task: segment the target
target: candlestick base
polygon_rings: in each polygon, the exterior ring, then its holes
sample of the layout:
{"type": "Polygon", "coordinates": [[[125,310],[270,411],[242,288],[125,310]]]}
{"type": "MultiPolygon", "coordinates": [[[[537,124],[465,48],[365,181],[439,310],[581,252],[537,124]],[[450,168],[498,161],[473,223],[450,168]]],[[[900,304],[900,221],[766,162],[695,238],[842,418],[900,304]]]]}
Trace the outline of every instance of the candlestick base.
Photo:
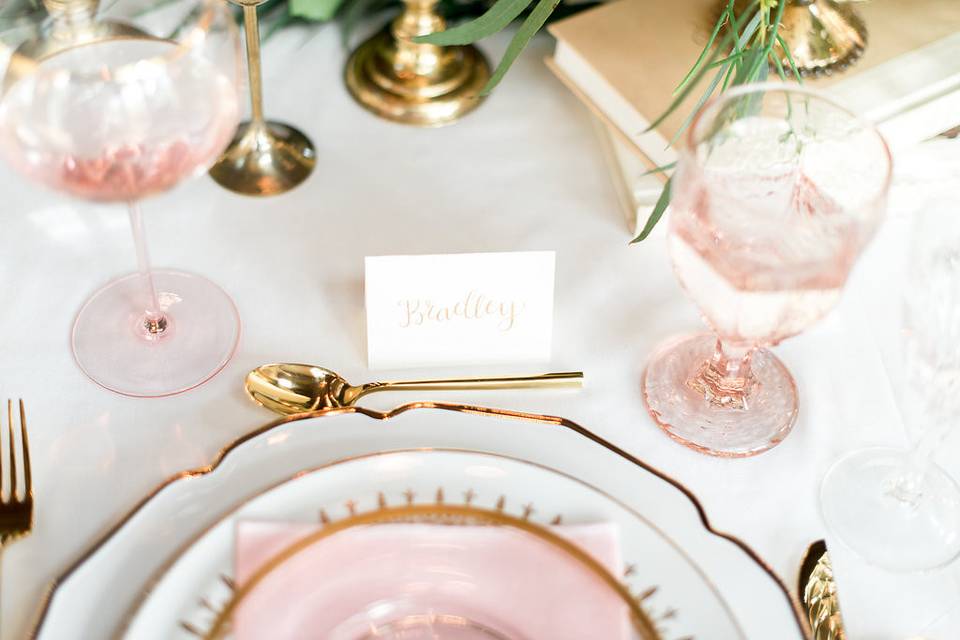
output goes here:
{"type": "MultiPolygon", "coordinates": [[[[841,3],[834,0],[791,0],[784,10],[779,33],[787,45],[800,75],[814,77],[830,75],[841,72],[854,63],[860,58],[867,44],[867,30],[863,20],[850,3],[841,3]]],[[[784,68],[789,70],[791,62],[779,44],[776,49],[784,68]]]]}
{"type": "Polygon", "coordinates": [[[432,45],[414,45],[396,36],[396,30],[385,29],[359,46],[350,57],[345,70],[346,85],[354,99],[369,111],[383,118],[400,123],[428,127],[443,126],[454,122],[477,107],[483,100],[478,94],[490,77],[490,66],[477,48],[471,45],[440,47],[432,45]]]}
{"type": "Polygon", "coordinates": [[[224,188],[245,195],[268,196],[284,193],[299,185],[311,174],[316,162],[316,156],[313,144],[307,136],[291,126],[275,122],[258,123],[244,122],[240,126],[232,142],[209,172],[211,177],[224,188]]]}

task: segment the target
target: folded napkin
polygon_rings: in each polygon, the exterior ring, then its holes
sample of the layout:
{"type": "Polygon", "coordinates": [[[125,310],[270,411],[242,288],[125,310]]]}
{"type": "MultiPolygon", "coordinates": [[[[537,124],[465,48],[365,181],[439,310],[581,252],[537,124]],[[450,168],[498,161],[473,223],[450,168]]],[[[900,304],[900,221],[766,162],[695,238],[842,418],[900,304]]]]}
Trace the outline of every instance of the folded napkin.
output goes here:
{"type": "MultiPolygon", "coordinates": [[[[305,637],[344,640],[376,636],[374,630],[410,616],[462,616],[513,639],[581,640],[585,638],[625,639],[630,637],[628,609],[620,598],[585,569],[556,548],[532,536],[506,527],[420,524],[385,524],[343,531],[315,543],[289,561],[278,566],[241,604],[233,624],[237,639],[301,640],[305,637]]],[[[236,579],[241,586],[262,564],[297,540],[318,530],[319,525],[305,523],[241,521],[236,530],[236,579]]],[[[590,554],[614,576],[620,575],[621,561],[617,529],[611,523],[557,526],[553,530],[590,554]]],[[[451,627],[433,630],[439,635],[402,635],[445,639],[478,637],[451,627]]]]}

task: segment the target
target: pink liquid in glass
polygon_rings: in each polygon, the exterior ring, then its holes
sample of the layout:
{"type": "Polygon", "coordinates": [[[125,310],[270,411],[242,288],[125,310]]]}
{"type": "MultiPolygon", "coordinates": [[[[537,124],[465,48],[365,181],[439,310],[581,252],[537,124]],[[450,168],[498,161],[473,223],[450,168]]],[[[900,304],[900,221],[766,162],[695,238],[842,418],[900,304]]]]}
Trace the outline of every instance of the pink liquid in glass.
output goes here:
{"type": "Polygon", "coordinates": [[[691,298],[697,302],[712,327],[725,341],[771,345],[800,332],[826,314],[837,302],[858,248],[859,228],[848,221],[839,205],[796,168],[778,175],[701,175],[703,183],[681,200],[674,214],[669,243],[676,274],[691,298]]]}

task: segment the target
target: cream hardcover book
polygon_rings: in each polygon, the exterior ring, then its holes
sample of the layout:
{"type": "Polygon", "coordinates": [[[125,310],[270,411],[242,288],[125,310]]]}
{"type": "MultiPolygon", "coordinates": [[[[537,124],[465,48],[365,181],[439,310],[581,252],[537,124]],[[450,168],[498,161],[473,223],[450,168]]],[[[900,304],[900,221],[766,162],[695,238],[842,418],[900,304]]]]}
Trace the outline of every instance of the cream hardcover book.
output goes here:
{"type": "Polygon", "coordinates": [[[609,169],[612,182],[629,230],[634,237],[639,234],[658,200],[664,185],[659,173],[650,173],[647,159],[641,154],[616,130],[601,119],[593,118],[595,129],[609,169]]]}
{"type": "MultiPolygon", "coordinates": [[[[702,50],[717,14],[717,0],[618,0],[554,24],[549,30],[559,40],[550,67],[594,112],[620,133],[618,137],[644,154],[650,167],[671,163],[676,156],[669,144],[696,103],[696,92],[655,130],[645,131],[672,101],[674,89],[702,50]]],[[[805,80],[805,85],[821,89],[843,104],[875,122],[895,148],[924,140],[960,123],[960,0],[878,0],[857,6],[868,28],[868,45],[861,59],[847,71],[829,78],[805,80]]]]}

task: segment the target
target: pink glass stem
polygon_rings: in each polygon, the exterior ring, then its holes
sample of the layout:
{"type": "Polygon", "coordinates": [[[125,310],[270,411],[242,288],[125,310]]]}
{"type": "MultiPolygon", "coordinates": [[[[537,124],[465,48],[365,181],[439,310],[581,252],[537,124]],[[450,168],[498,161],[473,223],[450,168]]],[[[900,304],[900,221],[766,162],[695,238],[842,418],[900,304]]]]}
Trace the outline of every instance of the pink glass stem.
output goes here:
{"type": "Polygon", "coordinates": [[[729,343],[725,344],[718,338],[713,356],[698,369],[687,382],[688,386],[700,393],[713,405],[734,409],[747,409],[750,391],[753,385],[750,362],[754,349],[751,345],[729,343]]]}
{"type": "Polygon", "coordinates": [[[150,266],[149,255],[145,235],[141,210],[138,201],[128,201],[128,208],[142,289],[144,290],[146,306],[144,310],[142,325],[148,337],[158,337],[167,327],[167,320],[160,308],[150,266]]]}

